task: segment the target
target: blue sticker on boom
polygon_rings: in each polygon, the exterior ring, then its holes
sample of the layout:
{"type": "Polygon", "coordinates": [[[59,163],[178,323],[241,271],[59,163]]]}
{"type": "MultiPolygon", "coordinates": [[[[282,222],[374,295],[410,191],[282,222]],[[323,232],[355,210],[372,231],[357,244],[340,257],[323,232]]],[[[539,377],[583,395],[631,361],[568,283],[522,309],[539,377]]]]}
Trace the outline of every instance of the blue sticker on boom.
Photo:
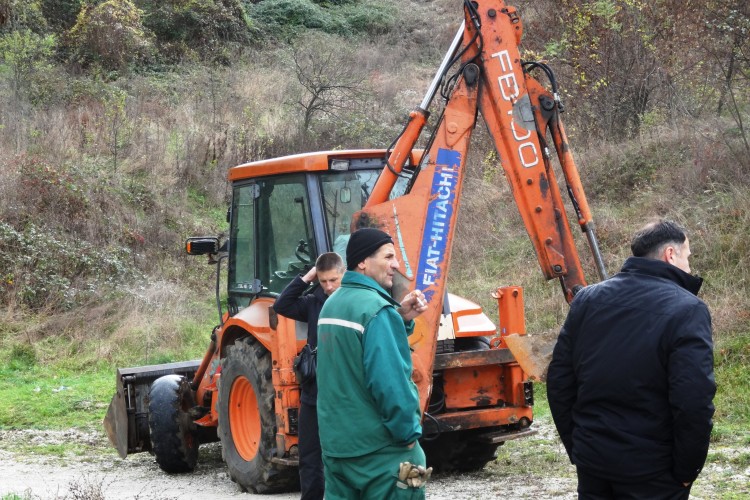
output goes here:
{"type": "Polygon", "coordinates": [[[444,260],[447,246],[456,193],[456,186],[461,158],[459,152],[446,149],[439,149],[436,160],[436,165],[432,182],[430,201],[428,207],[426,222],[422,240],[422,245],[417,275],[417,288],[423,290],[428,301],[432,298],[434,291],[426,289],[434,285],[442,278],[441,267],[444,260]]]}

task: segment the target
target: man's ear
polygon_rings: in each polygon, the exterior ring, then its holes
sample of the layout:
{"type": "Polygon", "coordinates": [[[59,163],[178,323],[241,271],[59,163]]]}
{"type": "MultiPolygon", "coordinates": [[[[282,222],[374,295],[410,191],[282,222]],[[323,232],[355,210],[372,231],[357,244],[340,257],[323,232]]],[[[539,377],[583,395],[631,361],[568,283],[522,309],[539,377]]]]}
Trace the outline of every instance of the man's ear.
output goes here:
{"type": "Polygon", "coordinates": [[[667,263],[672,264],[676,253],[676,249],[671,245],[667,245],[664,249],[663,253],[662,254],[662,260],[667,263]]]}

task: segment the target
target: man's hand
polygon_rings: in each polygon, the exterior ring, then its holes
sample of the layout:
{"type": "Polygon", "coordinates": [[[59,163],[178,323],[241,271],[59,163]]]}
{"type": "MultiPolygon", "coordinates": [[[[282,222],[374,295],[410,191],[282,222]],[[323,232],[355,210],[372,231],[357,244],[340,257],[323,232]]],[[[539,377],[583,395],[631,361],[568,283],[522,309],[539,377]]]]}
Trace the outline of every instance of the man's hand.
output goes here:
{"type": "Polygon", "coordinates": [[[317,278],[317,274],[316,267],[313,266],[302,278],[302,280],[308,284],[312,282],[317,278]]]}
{"type": "Polygon", "coordinates": [[[400,306],[397,310],[404,320],[405,321],[409,321],[415,318],[425,311],[427,310],[427,304],[423,293],[419,290],[414,290],[406,295],[401,302],[400,306]]]}

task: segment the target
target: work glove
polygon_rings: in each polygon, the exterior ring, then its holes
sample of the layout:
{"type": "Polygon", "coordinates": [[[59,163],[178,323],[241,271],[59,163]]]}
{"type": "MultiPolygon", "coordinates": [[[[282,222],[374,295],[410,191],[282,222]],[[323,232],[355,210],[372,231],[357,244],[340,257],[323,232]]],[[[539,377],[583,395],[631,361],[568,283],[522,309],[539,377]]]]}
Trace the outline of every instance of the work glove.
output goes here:
{"type": "Polygon", "coordinates": [[[431,476],[432,471],[432,467],[426,468],[424,466],[412,464],[409,462],[402,462],[399,466],[399,472],[397,485],[402,488],[410,487],[414,488],[418,488],[424,485],[431,476]]]}

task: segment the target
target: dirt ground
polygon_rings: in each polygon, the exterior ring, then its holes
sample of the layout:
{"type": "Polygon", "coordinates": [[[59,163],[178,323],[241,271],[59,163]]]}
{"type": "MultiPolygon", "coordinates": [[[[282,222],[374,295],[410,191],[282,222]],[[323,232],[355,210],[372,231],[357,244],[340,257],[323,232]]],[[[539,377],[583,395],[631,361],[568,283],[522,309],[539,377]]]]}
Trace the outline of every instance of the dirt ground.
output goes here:
{"type": "MultiPolygon", "coordinates": [[[[168,475],[160,470],[151,455],[144,453],[133,455],[123,460],[109,449],[105,436],[98,431],[84,432],[74,430],[64,431],[0,431],[0,497],[11,493],[33,499],[112,500],[120,499],[159,500],[210,498],[214,500],[235,499],[298,499],[300,494],[256,495],[241,492],[229,478],[221,457],[220,445],[216,443],[201,446],[198,468],[191,474],[168,475]],[[82,444],[81,454],[60,456],[34,454],[30,450],[43,445],[49,451],[62,442],[77,442],[82,444]]],[[[427,498],[442,500],[461,500],[506,497],[511,498],[575,498],[575,480],[569,477],[547,477],[542,481],[520,474],[511,479],[498,477],[491,471],[497,465],[490,465],[485,471],[475,474],[434,476],[427,487],[427,498]]]]}
{"type": "MultiPolygon", "coordinates": [[[[220,444],[202,445],[197,470],[191,474],[170,475],[161,471],[150,454],[141,453],[122,460],[110,449],[103,433],[98,431],[20,431],[0,431],[0,497],[15,494],[26,499],[114,500],[121,499],[148,500],[196,499],[209,498],[213,500],[236,499],[298,499],[300,494],[256,495],[240,492],[235,484],[231,482],[221,458],[220,444]],[[55,454],[61,443],[79,443],[76,453],[55,454]],[[44,455],[34,451],[45,448],[44,455]]],[[[550,423],[542,423],[535,439],[529,442],[533,449],[519,445],[508,453],[508,446],[501,448],[501,458],[478,473],[435,476],[427,486],[427,498],[438,500],[467,500],[500,498],[537,499],[574,499],[576,487],[574,468],[567,463],[550,423]],[[528,460],[533,455],[543,454],[546,458],[528,460]]],[[[750,467],[741,467],[737,470],[718,464],[708,464],[694,489],[692,498],[750,498],[750,467]],[[722,486],[727,480],[732,484],[726,492],[722,486]]],[[[740,455],[748,450],[735,450],[740,455]]]]}

